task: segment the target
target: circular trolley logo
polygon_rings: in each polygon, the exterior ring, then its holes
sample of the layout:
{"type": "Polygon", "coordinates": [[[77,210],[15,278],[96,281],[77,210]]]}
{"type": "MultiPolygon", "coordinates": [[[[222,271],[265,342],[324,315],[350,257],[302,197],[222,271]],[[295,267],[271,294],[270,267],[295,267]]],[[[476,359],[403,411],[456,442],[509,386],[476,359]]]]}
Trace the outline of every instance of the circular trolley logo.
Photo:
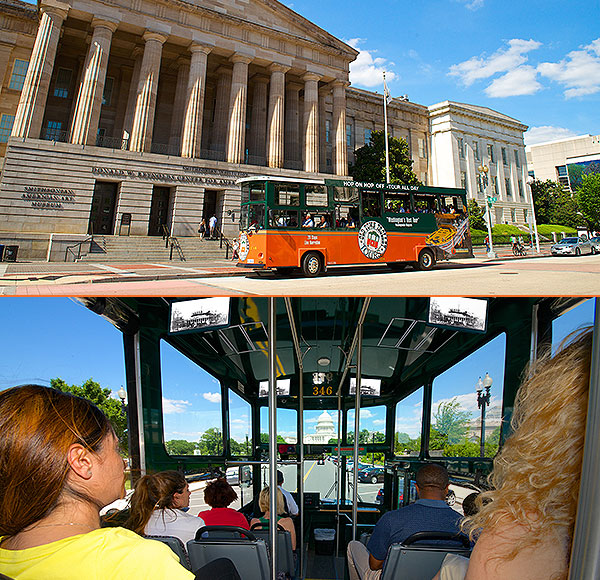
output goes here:
{"type": "Polygon", "coordinates": [[[248,237],[246,233],[241,233],[239,238],[239,242],[238,255],[241,261],[246,259],[248,255],[249,251],[249,241],[248,237]]]}
{"type": "Polygon", "coordinates": [[[388,241],[386,232],[383,226],[377,222],[370,221],[363,224],[359,230],[358,235],[358,242],[361,252],[368,258],[374,260],[381,258],[384,254],[387,248],[388,241]]]}

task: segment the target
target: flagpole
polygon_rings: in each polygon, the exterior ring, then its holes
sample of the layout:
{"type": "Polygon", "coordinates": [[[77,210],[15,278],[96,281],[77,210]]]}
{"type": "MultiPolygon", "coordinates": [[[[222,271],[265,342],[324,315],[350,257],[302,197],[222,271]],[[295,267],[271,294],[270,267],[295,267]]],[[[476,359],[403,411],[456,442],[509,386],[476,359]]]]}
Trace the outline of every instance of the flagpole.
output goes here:
{"type": "Polygon", "coordinates": [[[386,170],[386,183],[390,184],[390,177],[389,154],[388,133],[387,110],[387,101],[389,94],[385,80],[385,72],[383,72],[384,92],[383,98],[384,104],[384,114],[385,136],[385,148],[386,170]]]}

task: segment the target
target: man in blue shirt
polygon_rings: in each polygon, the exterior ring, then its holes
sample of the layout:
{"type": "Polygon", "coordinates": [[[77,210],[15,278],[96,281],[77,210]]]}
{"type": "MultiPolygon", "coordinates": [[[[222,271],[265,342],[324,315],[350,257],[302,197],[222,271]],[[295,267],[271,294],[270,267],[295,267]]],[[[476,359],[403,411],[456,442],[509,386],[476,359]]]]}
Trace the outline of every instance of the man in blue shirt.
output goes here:
{"type": "Polygon", "coordinates": [[[445,499],[448,492],[449,480],[445,466],[431,463],[421,468],[416,474],[416,487],[419,498],[415,503],[386,513],[380,518],[366,547],[358,541],[350,541],[347,552],[349,567],[350,580],[378,580],[380,576],[390,545],[402,542],[415,532],[430,531],[438,531],[458,533],[461,515],[448,506],[445,499]]]}

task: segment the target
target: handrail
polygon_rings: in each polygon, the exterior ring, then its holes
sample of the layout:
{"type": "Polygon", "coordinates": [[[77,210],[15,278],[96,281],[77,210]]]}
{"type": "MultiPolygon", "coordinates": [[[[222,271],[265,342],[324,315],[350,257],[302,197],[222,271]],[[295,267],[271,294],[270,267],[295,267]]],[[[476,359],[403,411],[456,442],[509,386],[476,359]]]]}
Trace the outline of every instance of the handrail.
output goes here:
{"type": "Polygon", "coordinates": [[[186,261],[182,248],[176,236],[171,235],[170,229],[165,224],[161,224],[159,229],[162,233],[163,240],[166,240],[165,244],[165,248],[169,248],[170,245],[169,261],[173,259],[173,250],[175,249],[179,257],[180,261],[186,261]]]}
{"type": "Polygon", "coordinates": [[[229,259],[229,251],[231,248],[232,258],[233,259],[236,250],[232,241],[226,237],[223,233],[219,228],[215,226],[215,230],[217,234],[219,241],[219,247],[222,248],[225,242],[226,252],[225,259],[229,259]]]}
{"type": "Polygon", "coordinates": [[[81,241],[76,243],[71,246],[67,246],[65,250],[65,256],[64,261],[67,262],[68,255],[70,252],[73,256],[73,261],[75,262],[81,258],[81,249],[83,244],[90,242],[90,251],[94,241],[94,235],[92,234],[81,241]],[[77,255],[74,251],[73,252],[74,248],[78,248],[77,255]]]}

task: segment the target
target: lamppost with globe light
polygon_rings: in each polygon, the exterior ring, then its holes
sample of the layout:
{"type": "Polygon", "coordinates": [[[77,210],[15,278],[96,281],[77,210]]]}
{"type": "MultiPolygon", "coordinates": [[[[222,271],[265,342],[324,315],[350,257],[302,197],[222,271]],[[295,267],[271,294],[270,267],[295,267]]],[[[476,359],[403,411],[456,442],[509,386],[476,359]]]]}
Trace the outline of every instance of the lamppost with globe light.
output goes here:
{"type": "Polygon", "coordinates": [[[127,462],[129,467],[130,458],[131,450],[131,439],[129,421],[128,404],[127,406],[126,401],[127,393],[121,384],[121,388],[117,391],[117,395],[121,402],[121,411],[126,419],[127,438],[128,444],[128,457],[127,462]]]}
{"type": "Polygon", "coordinates": [[[489,406],[491,397],[490,394],[490,390],[493,380],[486,371],[484,379],[479,378],[476,384],[478,409],[479,407],[481,410],[481,422],[480,445],[480,456],[485,457],[485,418],[486,406],[489,406]],[[485,393],[483,392],[485,388],[485,393]]]}
{"type": "Polygon", "coordinates": [[[495,253],[493,247],[492,234],[491,215],[490,206],[496,199],[488,195],[487,191],[488,183],[489,183],[488,176],[489,168],[485,165],[478,165],[478,176],[481,181],[483,191],[486,201],[486,216],[489,244],[488,257],[495,257],[495,253]]]}
{"type": "Polygon", "coordinates": [[[535,179],[531,176],[529,176],[526,181],[529,188],[530,197],[531,205],[531,218],[533,223],[533,227],[536,249],[536,253],[540,254],[539,240],[535,211],[533,192],[531,186],[535,179]]]}

